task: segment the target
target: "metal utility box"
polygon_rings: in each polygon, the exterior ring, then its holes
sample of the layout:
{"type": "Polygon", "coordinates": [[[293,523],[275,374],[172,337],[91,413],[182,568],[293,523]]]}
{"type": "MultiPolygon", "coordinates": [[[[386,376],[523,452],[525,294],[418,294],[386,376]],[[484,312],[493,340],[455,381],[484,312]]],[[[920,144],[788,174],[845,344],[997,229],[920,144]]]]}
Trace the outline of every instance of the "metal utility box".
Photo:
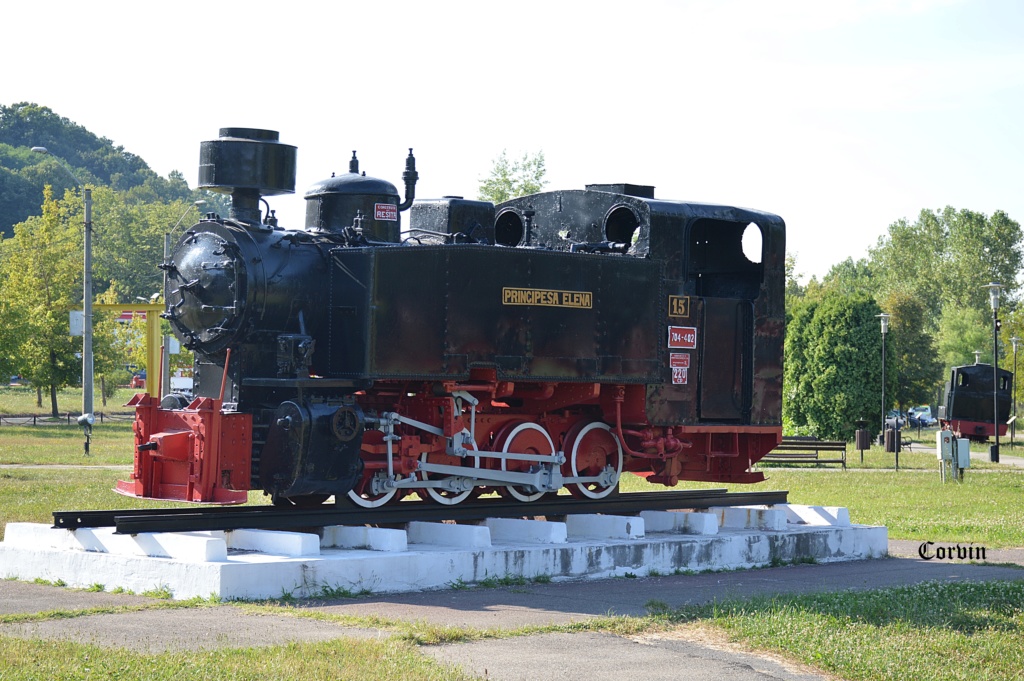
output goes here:
{"type": "Polygon", "coordinates": [[[943,430],[936,433],[936,452],[940,465],[940,471],[944,483],[948,466],[953,479],[959,481],[963,479],[963,471],[970,466],[970,457],[969,440],[965,438],[955,438],[951,431],[943,430]]]}
{"type": "Polygon", "coordinates": [[[956,458],[953,460],[957,461],[958,467],[962,469],[970,467],[970,441],[966,438],[960,438],[955,441],[955,446],[956,458]]]}
{"type": "Polygon", "coordinates": [[[959,468],[968,468],[970,465],[970,457],[969,440],[965,438],[955,438],[951,431],[939,431],[936,435],[936,449],[937,459],[944,461],[956,461],[959,468]]]}

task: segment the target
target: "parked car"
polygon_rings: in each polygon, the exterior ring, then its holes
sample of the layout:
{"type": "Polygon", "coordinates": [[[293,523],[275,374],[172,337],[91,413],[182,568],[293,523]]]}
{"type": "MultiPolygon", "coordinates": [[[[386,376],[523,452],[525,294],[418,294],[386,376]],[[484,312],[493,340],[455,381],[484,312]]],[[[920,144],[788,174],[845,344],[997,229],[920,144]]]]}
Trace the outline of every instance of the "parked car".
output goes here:
{"type": "Polygon", "coordinates": [[[910,425],[914,427],[930,427],[936,424],[936,420],[933,416],[929,405],[923,405],[912,408],[908,410],[908,417],[910,425]]]}
{"type": "Polygon", "coordinates": [[[891,410],[887,413],[885,422],[886,428],[891,428],[902,429],[908,423],[907,414],[903,412],[899,412],[895,410],[891,410]]]}

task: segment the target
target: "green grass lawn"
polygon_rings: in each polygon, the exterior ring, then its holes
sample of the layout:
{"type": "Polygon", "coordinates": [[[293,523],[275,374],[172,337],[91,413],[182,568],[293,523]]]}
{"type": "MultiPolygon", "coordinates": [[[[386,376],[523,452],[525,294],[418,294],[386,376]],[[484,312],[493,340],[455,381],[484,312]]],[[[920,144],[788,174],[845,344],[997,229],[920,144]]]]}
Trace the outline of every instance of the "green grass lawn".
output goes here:
{"type": "Polygon", "coordinates": [[[77,425],[0,426],[0,464],[73,465],[131,465],[133,461],[133,442],[132,425],[130,421],[110,421],[94,426],[90,439],[89,456],[85,455],[84,448],[85,436],[77,425]]]}
{"type": "Polygon", "coordinates": [[[652,609],[671,622],[707,625],[723,628],[732,639],[757,649],[770,650],[847,679],[878,681],[1003,679],[1022,679],[1024,663],[1024,580],[1015,582],[961,583],[928,582],[912,586],[866,591],[764,597],[672,610],[655,605],[652,609]]]}
{"type": "Polygon", "coordinates": [[[454,668],[442,665],[423,655],[409,642],[391,638],[364,640],[344,638],[318,643],[300,643],[251,649],[227,649],[211,651],[142,654],[120,649],[110,649],[64,641],[24,640],[0,636],[4,659],[0,664],[0,679],[101,679],[182,681],[216,679],[249,680],[253,679],[294,680],[351,679],[458,680],[475,678],[454,668]]]}
{"type": "MultiPolygon", "coordinates": [[[[925,584],[907,588],[748,600],[672,611],[652,600],[649,618],[612,618],[572,630],[603,630],[619,633],[669,630],[696,626],[713,627],[749,647],[775,651],[846,679],[1019,679],[1024,665],[1024,571],[1020,582],[983,584],[925,584]]],[[[890,538],[923,541],[974,543],[990,548],[1024,546],[1024,470],[984,463],[968,471],[963,483],[941,483],[933,452],[900,453],[901,472],[893,472],[894,455],[875,448],[867,452],[863,469],[857,452],[850,452],[850,469],[783,466],[764,468],[769,480],[757,486],[732,486],[733,490],[788,489],[792,503],[847,506],[855,523],[888,525],[890,538]]],[[[259,651],[225,650],[203,653],[149,655],[72,643],[0,638],[5,657],[0,678],[210,678],[321,678],[329,669],[333,676],[370,675],[386,678],[429,679],[469,678],[456,669],[444,668],[417,654],[414,646],[454,640],[473,640],[497,634],[462,629],[427,632],[394,622],[395,637],[374,642],[338,641],[270,647],[259,651]]],[[[0,427],[0,463],[66,464],[52,467],[0,469],[0,539],[7,521],[51,523],[53,510],[152,507],[171,504],[120,497],[111,490],[126,471],[85,467],[76,464],[131,464],[132,434],[128,423],[109,423],[94,429],[91,458],[82,456],[82,432],[75,426],[0,427]]],[[[620,485],[626,492],[666,489],[627,474],[620,485]]],[[[681,483],[678,488],[722,487],[717,484],[681,483]]],[[[267,503],[261,493],[252,492],[249,503],[267,503]]],[[[512,632],[523,637],[537,631],[512,632]]]]}
{"type": "MultiPolygon", "coordinates": [[[[27,386],[0,386],[0,416],[15,415],[51,415],[50,393],[44,389],[42,396],[42,405],[38,407],[36,390],[27,386]]],[[[105,406],[97,386],[94,396],[94,410],[107,413],[128,412],[132,410],[123,406],[138,390],[124,388],[116,390],[114,397],[108,398],[105,406]]],[[[58,392],[57,397],[58,413],[63,414],[70,412],[80,414],[82,405],[82,391],[80,387],[70,387],[58,392]]]]}

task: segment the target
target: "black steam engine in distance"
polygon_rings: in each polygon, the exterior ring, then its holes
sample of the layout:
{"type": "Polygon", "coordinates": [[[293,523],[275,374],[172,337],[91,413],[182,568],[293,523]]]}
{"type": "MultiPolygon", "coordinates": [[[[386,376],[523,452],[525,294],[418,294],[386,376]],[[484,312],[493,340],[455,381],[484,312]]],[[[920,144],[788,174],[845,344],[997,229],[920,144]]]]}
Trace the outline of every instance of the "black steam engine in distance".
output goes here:
{"type": "Polygon", "coordinates": [[[195,395],[135,396],[135,467],[118,491],[139,497],[225,503],[243,502],[249,489],[263,490],[277,504],[316,505],[330,498],[372,508],[413,493],[441,504],[455,504],[491,491],[526,502],[566,487],[574,496],[598,499],[614,492],[626,471],[670,487],[679,481],[756,482],[764,479],[751,466],[780,442],[784,301],[784,222],[776,215],[734,207],[655,199],[653,187],[625,184],[538,193],[496,205],[454,197],[414,202],[415,160],[410,149],[404,174],[405,200],[391,183],[361,174],[354,154],[347,173],[320,181],[307,192],[304,229],[280,228],[264,197],[294,191],[295,148],[280,143],[274,131],[228,128],[201,145],[200,186],[232,196],[229,217],[209,214],[179,239],[166,263],[166,315],[175,333],[195,354],[195,395]],[[400,215],[410,208],[410,226],[403,232],[400,215]]]}
{"type": "Polygon", "coordinates": [[[1014,373],[1003,369],[996,369],[990,364],[977,363],[952,368],[949,381],[944,386],[944,404],[939,405],[939,421],[942,429],[952,431],[959,436],[978,442],[982,442],[995,435],[997,423],[999,436],[1005,436],[1011,410],[1014,373]]]}

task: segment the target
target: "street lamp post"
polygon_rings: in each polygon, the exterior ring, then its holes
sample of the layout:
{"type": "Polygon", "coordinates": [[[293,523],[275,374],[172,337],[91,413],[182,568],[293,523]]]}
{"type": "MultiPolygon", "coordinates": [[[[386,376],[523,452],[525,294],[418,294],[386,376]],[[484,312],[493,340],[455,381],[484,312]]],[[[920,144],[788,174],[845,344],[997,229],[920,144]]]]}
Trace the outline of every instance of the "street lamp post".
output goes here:
{"type": "Polygon", "coordinates": [[[884,446],[884,441],[886,429],[886,410],[885,389],[886,385],[885,374],[886,367],[885,354],[886,337],[888,330],[888,324],[890,315],[886,313],[882,313],[876,316],[880,318],[882,339],[882,426],[881,442],[884,446]]]}
{"type": "Polygon", "coordinates": [[[82,375],[83,389],[82,414],[77,421],[85,433],[84,453],[89,456],[89,440],[94,419],[93,404],[94,381],[93,376],[93,317],[92,252],[91,245],[92,223],[92,207],[91,190],[83,187],[80,181],[62,160],[50,153],[46,147],[37,146],[30,149],[34,152],[48,155],[55,159],[82,191],[84,207],[84,272],[83,295],[83,364],[82,375]]]}
{"type": "Polygon", "coordinates": [[[998,412],[998,334],[999,324],[998,315],[1000,291],[1003,286],[995,281],[983,287],[989,290],[991,307],[993,314],[993,408],[994,434],[995,444],[990,447],[990,462],[999,463],[999,435],[998,412]]]}
{"type": "Polygon", "coordinates": [[[1021,338],[1014,336],[1009,340],[1012,342],[1014,366],[1012,383],[1013,395],[1013,419],[1011,419],[1011,449],[1013,449],[1015,445],[1015,420],[1017,403],[1016,398],[1016,382],[1017,360],[1017,353],[1018,345],[1022,340],[1021,338]]]}

